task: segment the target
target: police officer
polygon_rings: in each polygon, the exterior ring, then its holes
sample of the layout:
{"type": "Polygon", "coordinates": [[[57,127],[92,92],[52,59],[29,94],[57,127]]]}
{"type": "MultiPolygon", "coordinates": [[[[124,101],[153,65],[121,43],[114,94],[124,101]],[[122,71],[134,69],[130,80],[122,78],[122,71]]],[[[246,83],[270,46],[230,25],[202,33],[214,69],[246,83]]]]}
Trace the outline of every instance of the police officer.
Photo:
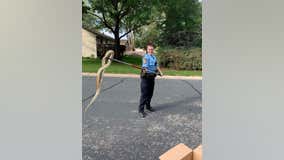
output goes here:
{"type": "Polygon", "coordinates": [[[153,44],[149,43],[147,46],[147,51],[143,58],[143,61],[141,75],[141,94],[139,106],[139,113],[142,118],[143,118],[147,115],[144,110],[145,105],[147,107],[145,108],[151,112],[153,112],[155,111],[151,106],[151,100],[153,95],[155,80],[156,75],[159,74],[161,77],[163,74],[158,66],[157,60],[153,52],[154,51],[154,47],[153,44]]]}

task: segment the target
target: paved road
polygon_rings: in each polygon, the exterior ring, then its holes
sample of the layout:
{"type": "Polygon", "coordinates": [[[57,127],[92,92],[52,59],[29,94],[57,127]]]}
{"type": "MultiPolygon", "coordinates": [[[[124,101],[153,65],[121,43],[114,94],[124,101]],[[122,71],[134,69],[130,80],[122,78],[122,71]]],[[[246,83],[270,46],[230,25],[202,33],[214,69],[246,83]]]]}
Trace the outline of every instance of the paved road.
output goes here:
{"type": "MultiPolygon", "coordinates": [[[[149,113],[145,119],[139,118],[137,111],[140,92],[140,79],[134,78],[113,78],[105,77],[102,86],[103,90],[92,107],[87,113],[83,114],[83,160],[158,160],[158,157],[170,148],[179,143],[184,143],[193,149],[201,143],[201,112],[202,108],[201,103],[201,80],[179,80],[157,79],[154,94],[152,101],[152,105],[157,111],[153,113],[149,113]]],[[[90,97],[95,91],[95,77],[83,77],[83,98],[82,96],[84,108],[89,103],[90,97]]]]}

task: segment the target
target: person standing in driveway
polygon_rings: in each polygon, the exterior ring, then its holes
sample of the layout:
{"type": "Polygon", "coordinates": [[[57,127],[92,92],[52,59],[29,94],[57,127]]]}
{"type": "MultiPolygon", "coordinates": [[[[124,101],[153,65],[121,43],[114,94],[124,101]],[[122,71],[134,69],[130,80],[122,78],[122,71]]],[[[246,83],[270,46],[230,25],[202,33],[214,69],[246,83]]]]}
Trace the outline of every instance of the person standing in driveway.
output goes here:
{"type": "Polygon", "coordinates": [[[155,55],[154,54],[154,48],[153,44],[149,43],[147,46],[146,53],[143,57],[143,61],[141,75],[141,83],[140,85],[141,89],[141,93],[138,110],[141,117],[143,118],[147,115],[145,111],[144,110],[144,106],[148,111],[152,112],[156,111],[152,108],[151,104],[151,100],[153,95],[155,82],[155,78],[158,73],[161,77],[163,74],[159,67],[158,68],[158,63],[155,55]]]}

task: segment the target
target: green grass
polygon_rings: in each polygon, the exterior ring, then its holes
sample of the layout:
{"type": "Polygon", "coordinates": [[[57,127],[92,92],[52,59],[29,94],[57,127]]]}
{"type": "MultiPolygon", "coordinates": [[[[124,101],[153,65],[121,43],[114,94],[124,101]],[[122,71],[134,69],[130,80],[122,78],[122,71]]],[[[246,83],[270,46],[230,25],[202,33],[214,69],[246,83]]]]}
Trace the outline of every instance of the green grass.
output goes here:
{"type": "MultiPolygon", "coordinates": [[[[111,62],[113,63],[106,69],[105,73],[109,73],[132,74],[139,74],[141,70],[133,68],[126,65],[115,62],[111,62]]],[[[99,58],[95,59],[91,58],[82,58],[82,71],[85,72],[97,72],[97,71],[101,66],[101,61],[99,58]]],[[[174,70],[163,68],[160,69],[163,71],[164,75],[181,76],[202,76],[202,71],[196,71],[178,70],[174,70]]],[[[137,56],[125,56],[122,58],[122,62],[123,61],[134,64],[140,66],[141,66],[142,61],[141,57],[137,56]]]]}

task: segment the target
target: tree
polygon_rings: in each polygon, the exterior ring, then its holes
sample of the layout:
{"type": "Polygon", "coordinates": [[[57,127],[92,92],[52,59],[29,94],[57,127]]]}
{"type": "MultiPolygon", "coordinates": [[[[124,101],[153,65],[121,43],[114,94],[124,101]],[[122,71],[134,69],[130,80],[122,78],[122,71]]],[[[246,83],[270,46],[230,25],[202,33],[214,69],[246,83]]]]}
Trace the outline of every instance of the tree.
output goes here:
{"type": "Polygon", "coordinates": [[[160,0],[160,3],[158,3],[153,7],[151,15],[155,21],[152,24],[144,26],[135,32],[136,38],[136,43],[139,47],[143,47],[149,40],[156,44],[160,46],[166,46],[187,48],[194,47],[201,47],[201,22],[202,18],[201,14],[201,3],[197,0],[160,0]]]}
{"type": "Polygon", "coordinates": [[[137,30],[136,29],[135,35],[135,39],[137,46],[141,48],[145,48],[146,44],[150,42],[154,44],[154,45],[158,45],[161,44],[161,40],[160,37],[162,33],[161,27],[160,23],[161,25],[165,20],[165,15],[162,9],[161,8],[162,2],[154,4],[156,5],[152,7],[151,15],[152,23],[147,25],[143,26],[137,30]]]}
{"type": "Polygon", "coordinates": [[[161,33],[159,28],[158,28],[156,23],[155,22],[151,24],[146,26],[141,27],[135,34],[136,34],[135,39],[137,47],[144,48],[146,47],[147,43],[151,42],[152,43],[155,45],[160,44],[159,37],[161,33]]]}
{"type": "MultiPolygon", "coordinates": [[[[86,3],[86,1],[84,0],[82,0],[82,13],[83,15],[86,14],[87,14],[87,13],[90,8],[86,3]]],[[[83,16],[83,17],[84,17],[85,16],[83,16]]]]}
{"type": "Polygon", "coordinates": [[[89,0],[90,6],[87,10],[87,14],[94,16],[98,19],[98,24],[103,26],[109,31],[113,33],[115,40],[115,58],[119,58],[120,39],[125,36],[132,31],[134,31],[146,24],[150,24],[152,22],[151,17],[151,10],[154,2],[156,1],[150,0],[89,0]]]}
{"type": "Polygon", "coordinates": [[[162,38],[165,46],[166,45],[179,46],[186,47],[190,47],[194,45],[198,45],[197,41],[201,40],[201,17],[202,19],[201,12],[201,3],[197,0],[165,0],[161,8],[165,14],[166,18],[164,22],[162,23],[160,27],[161,27],[163,31],[162,38]]]}

